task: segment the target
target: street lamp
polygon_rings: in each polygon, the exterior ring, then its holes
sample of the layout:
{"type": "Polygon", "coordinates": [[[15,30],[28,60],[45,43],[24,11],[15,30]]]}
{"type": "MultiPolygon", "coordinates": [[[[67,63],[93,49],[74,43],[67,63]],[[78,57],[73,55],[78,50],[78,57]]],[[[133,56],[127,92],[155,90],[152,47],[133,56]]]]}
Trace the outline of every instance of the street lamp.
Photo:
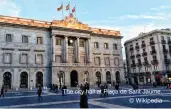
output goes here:
{"type": "Polygon", "coordinates": [[[59,71],[61,72],[57,73],[59,79],[60,87],[61,89],[61,79],[63,75],[63,72],[59,71]]]}

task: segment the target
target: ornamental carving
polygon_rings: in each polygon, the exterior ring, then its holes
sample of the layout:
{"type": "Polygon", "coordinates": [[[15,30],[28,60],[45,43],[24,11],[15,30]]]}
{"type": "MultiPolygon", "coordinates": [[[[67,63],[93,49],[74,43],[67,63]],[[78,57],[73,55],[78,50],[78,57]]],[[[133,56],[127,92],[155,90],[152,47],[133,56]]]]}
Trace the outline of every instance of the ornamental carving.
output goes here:
{"type": "Polygon", "coordinates": [[[75,18],[74,18],[73,14],[70,14],[70,16],[66,16],[64,20],[58,21],[56,21],[56,20],[52,22],[52,26],[55,26],[69,28],[78,29],[85,30],[89,30],[89,28],[87,24],[84,24],[80,22],[75,18]]]}

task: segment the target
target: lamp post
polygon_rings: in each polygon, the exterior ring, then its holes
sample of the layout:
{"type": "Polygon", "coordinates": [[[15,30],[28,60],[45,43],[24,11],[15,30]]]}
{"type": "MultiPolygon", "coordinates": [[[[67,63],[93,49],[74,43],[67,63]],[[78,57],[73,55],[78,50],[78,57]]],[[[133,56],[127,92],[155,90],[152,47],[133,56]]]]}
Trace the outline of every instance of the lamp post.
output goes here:
{"type": "Polygon", "coordinates": [[[63,72],[59,71],[61,72],[57,73],[59,79],[60,87],[61,89],[61,77],[63,76],[63,72]]]}

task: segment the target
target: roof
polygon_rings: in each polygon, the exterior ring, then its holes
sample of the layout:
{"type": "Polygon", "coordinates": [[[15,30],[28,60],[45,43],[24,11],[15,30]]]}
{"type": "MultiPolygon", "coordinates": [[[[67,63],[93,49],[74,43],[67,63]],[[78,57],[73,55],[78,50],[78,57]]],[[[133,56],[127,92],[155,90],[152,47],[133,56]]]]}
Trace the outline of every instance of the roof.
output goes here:
{"type": "Polygon", "coordinates": [[[121,36],[120,31],[110,30],[97,28],[89,27],[88,24],[84,24],[80,22],[75,18],[74,17],[71,13],[70,15],[66,17],[62,20],[54,20],[51,22],[36,20],[23,18],[7,16],[0,15],[0,23],[6,23],[22,25],[27,26],[31,26],[47,28],[56,27],[70,28],[71,29],[84,30],[89,31],[95,34],[100,34],[104,35],[117,36],[117,37],[121,36]]]}
{"type": "Polygon", "coordinates": [[[147,36],[154,33],[159,33],[157,32],[162,33],[167,33],[171,34],[171,29],[165,28],[167,29],[156,29],[151,31],[147,33],[141,33],[136,37],[133,38],[126,41],[125,41],[124,45],[133,41],[147,36]]]}

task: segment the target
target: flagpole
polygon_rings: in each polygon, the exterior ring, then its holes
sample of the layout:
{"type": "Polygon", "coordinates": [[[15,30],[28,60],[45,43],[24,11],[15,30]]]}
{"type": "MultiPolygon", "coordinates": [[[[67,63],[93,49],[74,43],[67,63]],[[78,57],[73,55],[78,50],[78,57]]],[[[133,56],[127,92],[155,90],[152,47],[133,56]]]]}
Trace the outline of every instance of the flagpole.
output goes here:
{"type": "Polygon", "coordinates": [[[70,14],[70,1],[69,3],[69,16],[70,14]]]}
{"type": "Polygon", "coordinates": [[[63,9],[63,1],[62,4],[62,18],[64,18],[63,9]]]}

